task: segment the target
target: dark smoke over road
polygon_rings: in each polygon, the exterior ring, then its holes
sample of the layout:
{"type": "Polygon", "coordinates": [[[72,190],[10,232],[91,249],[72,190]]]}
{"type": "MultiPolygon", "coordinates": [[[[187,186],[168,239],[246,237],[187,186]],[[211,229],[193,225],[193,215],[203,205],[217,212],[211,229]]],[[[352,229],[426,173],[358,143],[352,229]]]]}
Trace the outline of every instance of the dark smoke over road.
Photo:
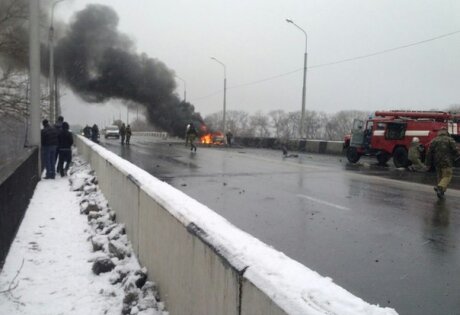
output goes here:
{"type": "Polygon", "coordinates": [[[109,7],[101,5],[89,5],[84,9],[76,14],[64,38],[60,39],[55,50],[57,73],[66,83],[69,87],[87,102],[99,103],[111,98],[115,98],[132,101],[141,104],[146,108],[147,118],[155,125],[173,134],[182,136],[184,132],[184,127],[188,121],[202,121],[200,114],[195,112],[192,104],[182,102],[174,92],[176,85],[173,71],[167,68],[165,64],[144,54],[137,54],[134,50],[133,44],[125,35],[118,32],[118,17],[115,11],[109,7]]]}

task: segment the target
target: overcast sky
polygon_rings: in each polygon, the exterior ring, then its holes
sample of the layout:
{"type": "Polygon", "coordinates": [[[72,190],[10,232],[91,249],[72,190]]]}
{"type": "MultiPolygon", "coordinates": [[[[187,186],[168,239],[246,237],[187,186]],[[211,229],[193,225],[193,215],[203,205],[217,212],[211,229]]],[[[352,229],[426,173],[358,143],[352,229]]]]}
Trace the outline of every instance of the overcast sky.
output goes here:
{"type": "MultiPolygon", "coordinates": [[[[159,1],[145,0],[108,0],[104,1],[66,0],[56,6],[55,17],[69,23],[73,14],[91,3],[105,4],[113,8],[120,17],[119,29],[135,42],[138,53],[144,53],[163,62],[186,82],[187,98],[203,116],[223,109],[223,67],[209,57],[214,56],[227,66],[227,110],[261,111],[267,113],[272,110],[296,111],[301,109],[303,58],[305,47],[305,35],[298,29],[284,20],[290,18],[308,33],[308,60],[306,109],[332,113],[346,109],[367,110],[408,108],[414,110],[441,109],[460,102],[460,32],[434,40],[370,57],[323,67],[315,66],[374,53],[431,39],[460,30],[460,1],[454,0],[276,0],[196,0],[192,1],[182,0],[159,1]]],[[[96,113],[104,121],[121,112],[121,107],[99,106],[91,111],[81,110],[80,100],[68,93],[63,100],[63,113],[84,122],[89,112],[96,113]]],[[[184,83],[178,79],[177,93],[182,97],[184,93],[184,83]]]]}

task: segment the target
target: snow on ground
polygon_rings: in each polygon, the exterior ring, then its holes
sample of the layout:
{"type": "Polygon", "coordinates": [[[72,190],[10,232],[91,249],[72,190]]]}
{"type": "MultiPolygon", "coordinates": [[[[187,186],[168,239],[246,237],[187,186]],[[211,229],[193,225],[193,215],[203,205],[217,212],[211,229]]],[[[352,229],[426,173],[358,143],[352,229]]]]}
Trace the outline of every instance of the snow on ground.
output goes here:
{"type": "Polygon", "coordinates": [[[114,213],[107,206],[107,202],[97,189],[96,180],[88,166],[77,157],[70,171],[70,178],[57,178],[53,180],[41,180],[38,184],[25,216],[0,274],[0,314],[82,314],[116,314],[167,315],[163,303],[158,301],[158,294],[154,283],[146,281],[146,270],[141,268],[124,233],[124,226],[114,222],[114,213]],[[102,268],[113,269],[107,272],[102,268]]]}

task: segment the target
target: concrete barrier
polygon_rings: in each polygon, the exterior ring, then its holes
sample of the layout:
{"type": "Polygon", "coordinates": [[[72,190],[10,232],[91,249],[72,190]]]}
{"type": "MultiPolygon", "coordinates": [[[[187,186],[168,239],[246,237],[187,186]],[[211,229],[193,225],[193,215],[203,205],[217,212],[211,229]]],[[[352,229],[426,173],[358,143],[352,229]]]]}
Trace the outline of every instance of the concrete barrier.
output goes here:
{"type": "Polygon", "coordinates": [[[81,136],[77,136],[75,142],[81,155],[89,161],[96,173],[101,190],[109,202],[109,206],[116,211],[118,222],[125,223],[127,233],[142,265],[147,266],[150,276],[158,284],[161,297],[171,315],[208,315],[222,314],[241,315],[331,314],[341,307],[350,311],[343,314],[396,314],[393,310],[370,305],[333,283],[331,279],[323,277],[237,228],[212,210],[111,152],[81,136]]]}
{"type": "Polygon", "coordinates": [[[135,136],[149,136],[158,137],[163,139],[167,139],[168,137],[168,133],[166,132],[148,131],[140,131],[136,132],[132,132],[132,135],[135,136]]]}
{"type": "Polygon", "coordinates": [[[292,150],[297,151],[310,153],[331,154],[337,155],[342,154],[343,150],[343,141],[336,141],[314,140],[302,140],[296,139],[285,141],[281,141],[275,138],[268,138],[246,137],[235,137],[234,142],[235,144],[247,147],[265,148],[269,148],[277,150],[281,150],[281,149],[284,144],[288,150],[292,150]]]}
{"type": "Polygon", "coordinates": [[[0,271],[1,269],[11,244],[22,221],[24,215],[39,179],[38,164],[38,147],[31,149],[24,149],[15,155],[15,159],[8,163],[3,165],[0,169],[0,271]]]}

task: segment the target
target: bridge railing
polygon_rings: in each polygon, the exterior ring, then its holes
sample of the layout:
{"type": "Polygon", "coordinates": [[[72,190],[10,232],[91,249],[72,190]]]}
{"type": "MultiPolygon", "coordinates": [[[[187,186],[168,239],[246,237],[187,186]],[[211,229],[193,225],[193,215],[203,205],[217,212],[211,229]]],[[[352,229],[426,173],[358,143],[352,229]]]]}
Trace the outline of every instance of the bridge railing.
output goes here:
{"type": "Polygon", "coordinates": [[[133,136],[149,136],[158,137],[163,139],[167,139],[168,137],[168,133],[166,132],[148,131],[138,131],[136,132],[132,132],[133,136]]]}

